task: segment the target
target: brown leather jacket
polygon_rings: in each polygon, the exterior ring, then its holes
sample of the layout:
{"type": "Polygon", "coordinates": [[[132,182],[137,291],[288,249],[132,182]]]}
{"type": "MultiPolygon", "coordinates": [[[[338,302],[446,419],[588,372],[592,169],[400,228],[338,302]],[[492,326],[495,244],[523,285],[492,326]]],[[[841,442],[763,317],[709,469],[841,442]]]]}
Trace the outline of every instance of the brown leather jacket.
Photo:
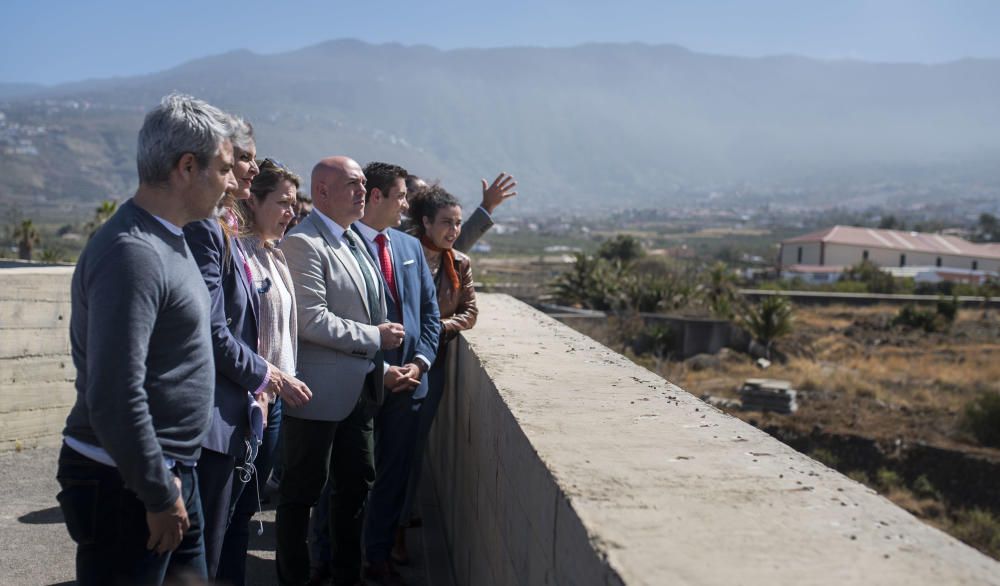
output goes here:
{"type": "Polygon", "coordinates": [[[440,342],[442,347],[461,331],[470,329],[475,325],[478,313],[470,260],[468,256],[458,251],[454,251],[456,272],[459,278],[460,285],[459,290],[455,291],[451,282],[440,269],[442,257],[441,253],[434,252],[424,247],[424,252],[431,270],[437,290],[437,296],[442,323],[440,342]]]}

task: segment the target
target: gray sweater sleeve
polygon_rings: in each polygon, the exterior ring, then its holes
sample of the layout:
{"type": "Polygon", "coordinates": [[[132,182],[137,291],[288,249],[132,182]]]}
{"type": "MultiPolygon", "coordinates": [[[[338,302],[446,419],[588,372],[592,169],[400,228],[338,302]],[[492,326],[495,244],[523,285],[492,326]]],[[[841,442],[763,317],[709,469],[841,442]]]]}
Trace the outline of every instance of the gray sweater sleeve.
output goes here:
{"type": "Polygon", "coordinates": [[[454,248],[466,254],[475,244],[494,224],[492,218],[481,206],[477,206],[473,213],[466,222],[463,223],[461,232],[454,244],[454,248]]]}
{"type": "Polygon", "coordinates": [[[151,245],[142,241],[126,237],[116,246],[110,247],[108,254],[89,265],[85,285],[89,327],[87,333],[87,367],[86,398],[91,425],[102,446],[115,462],[126,486],[136,494],[150,512],[160,512],[169,508],[179,495],[172,473],[166,469],[149,410],[147,392],[144,386],[150,338],[165,295],[165,272],[162,262],[151,245]]]}

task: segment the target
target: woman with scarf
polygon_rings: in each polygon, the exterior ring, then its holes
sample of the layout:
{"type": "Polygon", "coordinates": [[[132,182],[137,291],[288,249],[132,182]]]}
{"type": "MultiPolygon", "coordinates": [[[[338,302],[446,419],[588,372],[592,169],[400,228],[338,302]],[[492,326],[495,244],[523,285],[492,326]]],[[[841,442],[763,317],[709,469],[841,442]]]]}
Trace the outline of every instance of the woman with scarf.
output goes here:
{"type": "Polygon", "coordinates": [[[460,204],[454,197],[438,185],[421,188],[411,200],[409,214],[413,221],[412,233],[420,239],[435,283],[442,325],[439,349],[434,363],[428,372],[428,393],[419,411],[420,417],[405,502],[399,519],[402,526],[397,531],[392,556],[397,563],[405,563],[409,560],[405,545],[405,528],[410,525],[412,506],[420,476],[423,453],[429,431],[443,394],[448,343],[462,331],[470,329],[475,325],[478,312],[469,256],[454,249],[454,244],[461,233],[462,211],[460,204]]]}

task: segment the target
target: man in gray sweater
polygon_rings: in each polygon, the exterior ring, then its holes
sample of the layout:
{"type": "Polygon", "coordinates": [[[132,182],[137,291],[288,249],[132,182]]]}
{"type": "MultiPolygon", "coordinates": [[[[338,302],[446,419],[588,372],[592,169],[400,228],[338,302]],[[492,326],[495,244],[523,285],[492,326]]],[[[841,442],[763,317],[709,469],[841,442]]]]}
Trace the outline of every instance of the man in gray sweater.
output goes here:
{"type": "Polygon", "coordinates": [[[226,189],[234,189],[231,117],[211,105],[187,96],[169,95],[148,115],[139,134],[137,160],[140,184],[138,190],[91,239],[80,257],[72,282],[71,346],[76,372],[77,399],[67,419],[57,476],[62,489],[58,497],[69,533],[77,544],[77,579],[79,584],[161,584],[167,575],[206,577],[195,464],[210,421],[214,368],[209,326],[210,298],[181,229],[186,223],[211,216],[226,189]]]}

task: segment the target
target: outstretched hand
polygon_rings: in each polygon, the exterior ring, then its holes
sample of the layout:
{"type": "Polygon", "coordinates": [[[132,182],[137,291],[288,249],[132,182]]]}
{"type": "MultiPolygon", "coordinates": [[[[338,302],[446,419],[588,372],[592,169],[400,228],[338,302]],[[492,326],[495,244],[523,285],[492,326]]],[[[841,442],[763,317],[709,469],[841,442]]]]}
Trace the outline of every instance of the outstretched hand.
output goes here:
{"type": "Polygon", "coordinates": [[[488,185],[486,179],[481,179],[483,193],[482,206],[491,215],[496,208],[507,199],[518,194],[514,189],[517,184],[512,175],[501,172],[495,179],[492,184],[488,185]]]}

